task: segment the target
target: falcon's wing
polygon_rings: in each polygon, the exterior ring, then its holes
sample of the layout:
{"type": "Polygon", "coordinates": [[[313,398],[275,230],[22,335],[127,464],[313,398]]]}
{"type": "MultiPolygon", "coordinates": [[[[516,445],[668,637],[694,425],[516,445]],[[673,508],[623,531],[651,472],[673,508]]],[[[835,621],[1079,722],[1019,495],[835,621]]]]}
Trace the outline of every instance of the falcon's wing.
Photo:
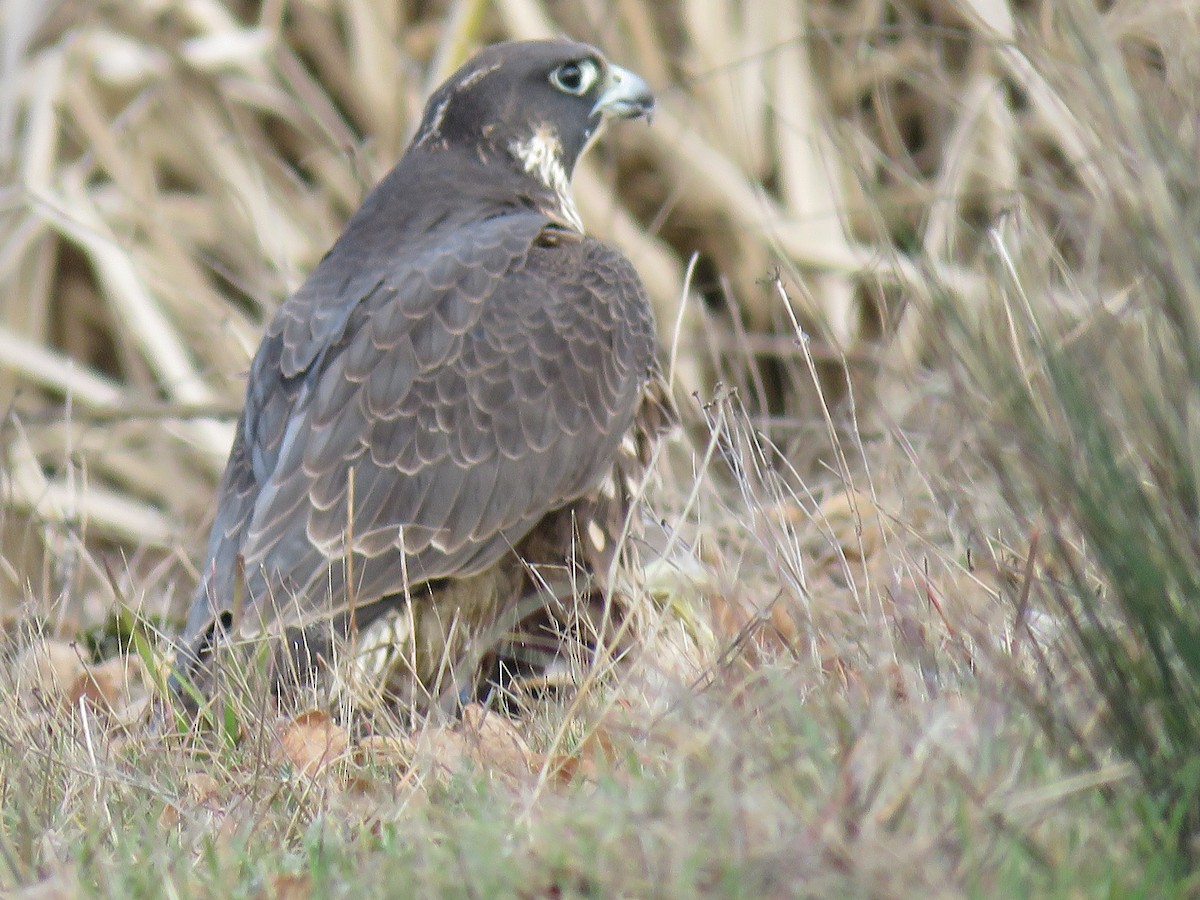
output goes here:
{"type": "Polygon", "coordinates": [[[240,552],[245,561],[246,596],[267,619],[334,615],[346,602],[345,572],[354,571],[354,602],[364,605],[430,579],[473,574],[493,563],[548,512],[587,492],[601,480],[630,424],[653,362],[654,328],[636,273],[620,253],[596,241],[560,231],[538,214],[522,213],[480,221],[407,250],[401,263],[355,273],[335,298],[309,299],[323,269],[280,310],[253,365],[246,407],[222,490],[209,556],[214,566],[189,624],[189,634],[233,601],[233,562],[240,552]],[[353,558],[347,566],[347,524],[352,528],[353,558]]]}

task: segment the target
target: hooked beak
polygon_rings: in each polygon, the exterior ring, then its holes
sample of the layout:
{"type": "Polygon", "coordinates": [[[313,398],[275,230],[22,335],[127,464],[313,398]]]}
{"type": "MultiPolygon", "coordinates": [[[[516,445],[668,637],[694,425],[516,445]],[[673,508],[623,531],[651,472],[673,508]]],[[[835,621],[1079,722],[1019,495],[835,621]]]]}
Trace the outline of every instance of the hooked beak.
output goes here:
{"type": "Polygon", "coordinates": [[[592,110],[592,114],[600,113],[606,118],[632,119],[642,117],[649,118],[654,108],[654,98],[649,87],[643,79],[628,70],[615,65],[610,65],[602,93],[592,110]]]}

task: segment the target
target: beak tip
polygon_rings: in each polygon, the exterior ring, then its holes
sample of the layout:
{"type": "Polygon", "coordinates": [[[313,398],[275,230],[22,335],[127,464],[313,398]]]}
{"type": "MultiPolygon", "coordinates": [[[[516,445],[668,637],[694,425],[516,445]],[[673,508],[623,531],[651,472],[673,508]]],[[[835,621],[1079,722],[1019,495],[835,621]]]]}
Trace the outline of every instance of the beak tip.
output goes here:
{"type": "Polygon", "coordinates": [[[607,117],[626,119],[651,118],[655,105],[655,99],[649,87],[644,80],[635,74],[620,67],[611,66],[606,89],[597,102],[593,111],[601,113],[607,117]]]}

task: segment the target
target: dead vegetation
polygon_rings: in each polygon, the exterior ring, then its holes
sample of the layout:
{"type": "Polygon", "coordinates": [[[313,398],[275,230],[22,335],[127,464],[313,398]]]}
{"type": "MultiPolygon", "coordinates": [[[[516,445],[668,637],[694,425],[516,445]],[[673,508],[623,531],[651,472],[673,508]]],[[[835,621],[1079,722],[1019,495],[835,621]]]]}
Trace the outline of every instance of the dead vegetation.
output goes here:
{"type": "MultiPolygon", "coordinates": [[[[1136,334],[1149,334],[1145,290],[1168,266],[1196,256],[1175,211],[1196,137],[1197,24],[1187,3],[1006,1],[520,0],[42,3],[11,0],[0,9],[0,445],[0,597],[10,648],[0,723],[0,884],[115,893],[166,881],[182,890],[307,897],[346,883],[376,894],[386,882],[362,875],[364,861],[429,893],[762,895],[1124,889],[1144,882],[1129,816],[1102,804],[1134,781],[1134,770],[1112,754],[1096,688],[1076,665],[1064,585],[1108,583],[1055,480],[1025,479],[1028,423],[1054,437],[1047,342],[1084,370],[1107,371],[1136,334]],[[363,732],[319,705],[262,717],[250,696],[202,738],[180,738],[152,714],[156,634],[177,628],[260,326],[325,251],[364,192],[400,155],[429,90],[480,43],[564,33],[595,43],[660,91],[653,127],[624,129],[595,151],[575,179],[588,230],[622,246],[648,283],[690,444],[673,449],[650,505],[687,537],[645,575],[639,650],[627,672],[514,722],[474,707],[458,722],[411,731],[385,717],[363,732]],[[1010,396],[1030,396],[1040,416],[1015,417],[1010,396]]],[[[1094,406],[1126,400],[1163,373],[1134,369],[1094,406]]],[[[1178,308],[1195,317],[1197,279],[1175,278],[1178,308]]],[[[1149,429],[1172,405],[1166,401],[1127,427],[1149,429]]]]}

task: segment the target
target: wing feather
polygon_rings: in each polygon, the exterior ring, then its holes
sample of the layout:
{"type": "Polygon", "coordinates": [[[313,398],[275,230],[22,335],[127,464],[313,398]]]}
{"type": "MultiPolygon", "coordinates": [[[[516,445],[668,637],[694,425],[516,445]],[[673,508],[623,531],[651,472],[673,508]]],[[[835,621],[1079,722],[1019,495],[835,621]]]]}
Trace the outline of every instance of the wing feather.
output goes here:
{"type": "Polygon", "coordinates": [[[258,617],[293,620],[298,612],[325,615],[341,601],[347,516],[353,519],[357,603],[365,604],[402,591],[403,570],[415,581],[471,575],[496,562],[545,515],[592,490],[610,467],[653,365],[654,329],[648,305],[633,268],[614,250],[593,240],[541,242],[547,219],[530,212],[482,220],[426,240],[381,267],[346,278],[320,268],[272,322],[252,370],[248,400],[222,489],[210,555],[214,569],[196,607],[225,608],[231,601],[229,561],[239,553],[246,559],[247,591],[258,617]],[[352,469],[355,508],[347,510],[352,469]]]}

